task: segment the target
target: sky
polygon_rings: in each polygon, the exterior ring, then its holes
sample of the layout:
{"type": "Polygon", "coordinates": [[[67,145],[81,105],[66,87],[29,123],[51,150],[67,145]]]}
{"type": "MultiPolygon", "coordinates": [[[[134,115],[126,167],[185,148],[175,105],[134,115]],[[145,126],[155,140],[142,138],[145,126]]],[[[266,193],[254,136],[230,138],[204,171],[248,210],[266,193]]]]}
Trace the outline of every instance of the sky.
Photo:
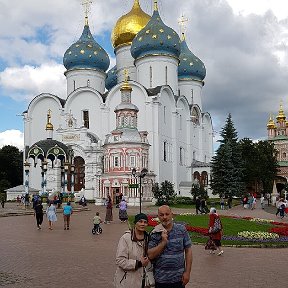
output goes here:
{"type": "MultiPolygon", "coordinates": [[[[240,140],[245,137],[255,140],[266,139],[267,132],[266,127],[270,114],[277,116],[281,100],[288,117],[288,1],[282,0],[193,0],[159,0],[159,12],[165,24],[180,32],[178,21],[182,14],[188,19],[186,30],[186,40],[190,50],[204,62],[207,72],[202,94],[203,110],[210,113],[215,133],[214,142],[219,138],[219,134],[230,112],[240,140]]],[[[62,98],[66,98],[66,80],[64,75],[65,69],[62,63],[64,54],[70,45],[79,39],[84,26],[84,11],[81,0],[24,0],[0,0],[0,148],[4,145],[14,145],[22,149],[24,145],[23,134],[23,120],[21,115],[28,107],[30,101],[36,96],[45,92],[54,94],[62,98]]],[[[112,30],[117,20],[131,9],[133,0],[93,0],[89,17],[90,28],[95,39],[109,54],[111,61],[111,67],[115,65],[115,57],[110,39],[112,30]]],[[[148,14],[152,13],[152,0],[140,0],[141,6],[148,14]]]]}

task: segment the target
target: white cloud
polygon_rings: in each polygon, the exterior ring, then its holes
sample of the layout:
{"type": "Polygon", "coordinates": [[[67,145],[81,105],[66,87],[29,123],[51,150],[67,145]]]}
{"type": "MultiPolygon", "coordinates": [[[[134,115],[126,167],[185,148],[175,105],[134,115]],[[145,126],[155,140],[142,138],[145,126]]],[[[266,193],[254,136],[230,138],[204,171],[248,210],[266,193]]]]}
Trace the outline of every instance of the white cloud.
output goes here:
{"type": "Polygon", "coordinates": [[[227,1],[231,6],[235,14],[239,14],[246,15],[252,13],[260,15],[264,15],[268,10],[271,10],[278,19],[283,19],[288,17],[288,4],[286,1],[282,0],[240,0],[242,1],[236,0],[227,0],[227,1]]]}
{"type": "Polygon", "coordinates": [[[38,67],[34,67],[27,65],[23,67],[11,67],[7,68],[2,72],[0,74],[0,85],[7,95],[8,95],[15,100],[31,100],[37,95],[44,92],[54,94],[62,98],[66,98],[66,79],[64,75],[65,68],[61,64],[53,63],[45,63],[38,67]]]}
{"type": "MultiPolygon", "coordinates": [[[[187,42],[193,53],[203,60],[208,71],[203,90],[203,108],[211,114],[215,130],[219,131],[224,124],[228,113],[231,112],[240,137],[260,138],[264,135],[269,112],[277,112],[280,99],[284,99],[284,109],[288,108],[285,104],[288,88],[287,78],[288,56],[288,1],[280,0],[180,0],[175,5],[175,0],[159,0],[159,8],[161,17],[165,23],[179,32],[177,20],[183,12],[189,20],[187,27],[187,42]]],[[[0,59],[9,65],[0,74],[0,86],[7,96],[20,100],[28,100],[45,91],[66,98],[66,81],[63,73],[65,69],[61,62],[64,53],[68,47],[80,37],[83,27],[84,14],[79,0],[52,0],[48,1],[26,0],[0,0],[1,7],[0,16],[0,42],[1,52],[0,59]]],[[[130,10],[133,1],[105,0],[107,1],[94,1],[89,18],[90,28],[96,39],[102,37],[105,31],[111,31],[119,17],[130,10]]],[[[141,5],[147,13],[151,13],[152,1],[141,0],[141,5]]],[[[110,67],[114,66],[115,58],[112,58],[110,67]]],[[[105,49],[111,44],[106,42],[105,49]]]]}
{"type": "Polygon", "coordinates": [[[6,145],[10,145],[15,146],[19,148],[19,150],[23,150],[24,148],[24,133],[18,130],[5,130],[7,131],[0,132],[0,147],[2,147],[6,145]]]}

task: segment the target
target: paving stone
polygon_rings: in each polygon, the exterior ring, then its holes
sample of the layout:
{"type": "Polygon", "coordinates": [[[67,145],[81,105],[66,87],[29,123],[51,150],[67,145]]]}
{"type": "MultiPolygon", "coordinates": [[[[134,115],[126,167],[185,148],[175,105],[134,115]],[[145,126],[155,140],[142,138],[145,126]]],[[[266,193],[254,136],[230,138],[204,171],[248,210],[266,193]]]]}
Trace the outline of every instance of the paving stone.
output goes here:
{"type": "MultiPolygon", "coordinates": [[[[41,230],[36,230],[36,223],[34,215],[27,215],[16,217],[0,217],[0,287],[15,288],[48,288],[53,287],[66,288],[68,283],[69,288],[81,287],[86,288],[112,288],[113,279],[115,270],[115,256],[118,240],[128,227],[126,223],[121,223],[118,219],[118,209],[113,209],[114,221],[109,225],[102,224],[103,231],[102,235],[92,235],[92,219],[96,211],[100,212],[101,217],[105,218],[105,207],[100,207],[90,204],[88,210],[73,214],[71,220],[71,230],[64,231],[63,217],[60,213],[52,231],[48,230],[48,225],[45,218],[41,230]]],[[[230,287],[236,288],[287,287],[287,280],[279,274],[280,269],[286,266],[288,249],[240,248],[224,248],[225,252],[222,256],[210,255],[202,245],[194,245],[193,250],[193,265],[191,277],[191,282],[185,288],[211,287],[215,288],[230,287]]],[[[241,206],[230,210],[220,211],[220,213],[227,215],[252,216],[269,219],[280,220],[274,215],[266,212],[261,209],[251,210],[244,210],[241,206]]],[[[144,206],[143,212],[156,214],[157,208],[144,206]]],[[[140,210],[136,207],[128,209],[128,214],[135,215],[140,210]]],[[[184,209],[175,209],[176,213],[184,212],[184,209]]],[[[4,209],[14,209],[12,204],[4,209]]]]}

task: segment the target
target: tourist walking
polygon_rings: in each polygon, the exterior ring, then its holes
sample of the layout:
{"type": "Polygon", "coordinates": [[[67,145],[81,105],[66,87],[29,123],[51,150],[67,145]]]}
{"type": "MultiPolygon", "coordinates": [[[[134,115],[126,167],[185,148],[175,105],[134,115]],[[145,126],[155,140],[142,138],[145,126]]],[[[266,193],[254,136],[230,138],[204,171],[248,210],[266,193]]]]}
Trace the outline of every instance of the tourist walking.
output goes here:
{"type": "Polygon", "coordinates": [[[42,229],[41,228],[41,227],[43,220],[43,206],[41,202],[42,201],[38,199],[35,204],[34,207],[34,216],[36,217],[36,221],[38,230],[42,229]]]}
{"type": "Polygon", "coordinates": [[[64,230],[69,230],[70,228],[70,220],[71,216],[73,213],[73,209],[70,203],[71,202],[67,202],[67,203],[63,208],[63,212],[64,226],[64,230]]]}
{"type": "Polygon", "coordinates": [[[119,218],[121,222],[126,222],[128,220],[127,209],[127,203],[124,197],[123,197],[120,203],[119,204],[119,218]]]}
{"type": "Polygon", "coordinates": [[[152,230],[148,246],[148,257],[153,262],[155,282],[156,288],[183,288],[189,282],[192,264],[192,244],[188,233],[184,225],[173,223],[172,212],[169,206],[164,205],[158,208],[158,217],[161,223],[152,230]]]}
{"type": "Polygon", "coordinates": [[[27,209],[29,207],[30,203],[30,197],[28,193],[26,193],[24,197],[25,209],[27,209]]]}
{"type": "Polygon", "coordinates": [[[251,210],[257,209],[256,208],[256,198],[253,194],[252,199],[252,206],[251,210]]]}
{"type": "Polygon", "coordinates": [[[6,198],[4,193],[0,193],[0,197],[1,207],[4,208],[5,204],[5,198],[6,198]]]}
{"type": "Polygon", "coordinates": [[[277,217],[278,215],[281,211],[281,205],[284,203],[281,197],[277,202],[276,200],[276,206],[277,210],[276,215],[277,217]]]}
{"type": "Polygon", "coordinates": [[[142,288],[143,271],[144,271],[143,267],[147,266],[150,262],[147,256],[145,256],[145,250],[147,246],[148,238],[148,233],[145,231],[148,224],[148,219],[147,215],[141,213],[134,216],[134,227],[130,230],[126,231],[119,241],[116,254],[116,263],[117,267],[114,279],[114,287],[119,288],[123,287],[128,288],[142,288]]]}
{"type": "Polygon", "coordinates": [[[111,195],[108,195],[106,203],[106,214],[104,223],[106,224],[110,224],[111,221],[113,221],[113,213],[112,208],[113,210],[112,200],[110,196],[111,195]]]}
{"type": "Polygon", "coordinates": [[[267,206],[270,206],[271,197],[270,193],[267,193],[266,196],[267,202],[267,206]]]}
{"type": "Polygon", "coordinates": [[[52,230],[53,223],[57,221],[56,211],[56,207],[54,206],[53,201],[49,201],[49,202],[48,206],[46,210],[46,214],[49,226],[49,229],[52,230]]]}
{"type": "Polygon", "coordinates": [[[221,196],[220,201],[220,206],[221,210],[225,210],[225,200],[223,196],[221,196]]]}
{"type": "Polygon", "coordinates": [[[201,209],[202,213],[206,214],[207,212],[208,214],[208,209],[207,205],[206,200],[205,198],[202,198],[201,203],[201,209]]]}
{"type": "Polygon", "coordinates": [[[199,213],[202,214],[201,206],[201,202],[200,197],[197,197],[196,200],[195,205],[196,211],[197,216],[199,213]]]}
{"type": "Polygon", "coordinates": [[[223,229],[221,220],[219,216],[216,211],[216,209],[212,207],[210,210],[209,217],[209,228],[208,232],[210,237],[214,242],[216,246],[219,251],[218,256],[221,256],[224,252],[221,247],[222,231],[223,229]]]}
{"type": "Polygon", "coordinates": [[[265,201],[264,193],[263,195],[262,193],[260,200],[262,210],[263,208],[264,210],[265,205],[264,201],[265,201]]]}

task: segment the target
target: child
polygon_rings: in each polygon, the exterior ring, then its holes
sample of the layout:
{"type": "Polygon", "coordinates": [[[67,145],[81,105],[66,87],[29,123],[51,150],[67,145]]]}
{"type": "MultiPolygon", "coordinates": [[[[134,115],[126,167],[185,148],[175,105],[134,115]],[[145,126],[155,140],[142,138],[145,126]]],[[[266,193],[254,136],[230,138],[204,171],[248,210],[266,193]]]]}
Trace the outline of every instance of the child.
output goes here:
{"type": "Polygon", "coordinates": [[[94,216],[93,221],[94,227],[94,231],[95,229],[97,236],[99,233],[99,231],[98,233],[100,224],[101,223],[103,222],[100,216],[99,217],[99,212],[96,212],[96,216],[94,216]]]}

